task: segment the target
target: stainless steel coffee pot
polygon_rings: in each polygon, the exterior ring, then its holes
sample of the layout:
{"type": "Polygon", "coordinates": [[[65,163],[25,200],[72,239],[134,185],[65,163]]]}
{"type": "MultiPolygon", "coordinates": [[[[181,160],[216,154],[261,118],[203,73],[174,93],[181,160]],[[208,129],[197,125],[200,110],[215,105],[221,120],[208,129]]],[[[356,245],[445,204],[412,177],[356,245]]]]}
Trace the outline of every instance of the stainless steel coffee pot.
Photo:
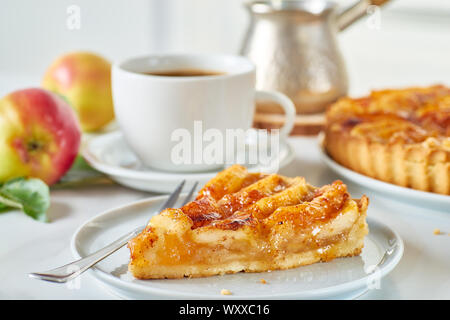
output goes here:
{"type": "MultiPolygon", "coordinates": [[[[256,85],[258,89],[269,90],[276,90],[284,93],[290,97],[296,106],[297,113],[315,113],[323,111],[327,105],[347,93],[348,85],[346,69],[336,41],[336,34],[350,25],[361,17],[365,15],[370,6],[382,4],[387,1],[362,0],[342,12],[337,12],[337,7],[335,3],[324,0],[273,1],[253,1],[245,4],[250,14],[250,24],[240,54],[247,56],[255,63],[257,68],[256,85]]],[[[263,112],[270,112],[277,106],[261,105],[263,112]]]]}

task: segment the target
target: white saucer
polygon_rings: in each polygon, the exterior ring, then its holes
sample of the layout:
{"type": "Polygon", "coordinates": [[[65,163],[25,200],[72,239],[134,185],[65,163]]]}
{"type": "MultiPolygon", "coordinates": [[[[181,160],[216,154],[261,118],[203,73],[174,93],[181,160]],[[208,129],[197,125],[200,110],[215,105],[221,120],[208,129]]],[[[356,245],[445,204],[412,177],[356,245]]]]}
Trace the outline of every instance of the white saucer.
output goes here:
{"type": "MultiPolygon", "coordinates": [[[[161,193],[170,193],[184,178],[186,181],[186,188],[190,187],[195,181],[199,181],[199,185],[203,185],[217,174],[218,171],[214,171],[197,173],[180,173],[166,172],[151,168],[145,167],[127,145],[124,140],[121,132],[118,131],[92,137],[85,142],[82,149],[82,154],[85,160],[95,169],[105,174],[118,183],[128,187],[140,190],[161,193]]],[[[294,152],[288,141],[280,146],[280,151],[276,159],[279,164],[277,169],[280,169],[290,163],[294,158],[294,152]]],[[[275,172],[276,169],[272,170],[270,168],[255,165],[251,166],[247,166],[249,171],[254,172],[264,171],[268,173],[275,172]]]]}
{"type": "Polygon", "coordinates": [[[341,165],[332,159],[326,152],[322,146],[320,146],[322,160],[327,166],[339,175],[357,184],[375,191],[387,197],[409,203],[425,207],[446,211],[449,213],[450,203],[450,196],[446,195],[422,191],[404,187],[389,183],[369,177],[351,170],[341,165]]]}
{"type": "MultiPolygon", "coordinates": [[[[381,279],[389,273],[400,261],[404,248],[402,240],[397,233],[378,221],[367,217],[370,233],[366,238],[362,254],[357,257],[341,258],[325,263],[320,263],[287,270],[262,273],[241,273],[203,278],[159,280],[137,280],[126,270],[129,259],[129,251],[125,246],[88,271],[106,289],[123,298],[140,299],[333,299],[348,299],[355,298],[371,289],[379,288],[381,279]],[[233,294],[225,297],[219,293],[223,289],[229,289],[233,294]],[[266,280],[267,284],[260,283],[261,277],[266,280]]],[[[71,245],[72,252],[75,258],[81,258],[103,247],[138,226],[146,223],[151,215],[157,211],[167,196],[160,196],[135,202],[103,213],[87,221],[77,230],[72,238],[71,245]]],[[[179,200],[184,200],[185,194],[179,200]]]]}

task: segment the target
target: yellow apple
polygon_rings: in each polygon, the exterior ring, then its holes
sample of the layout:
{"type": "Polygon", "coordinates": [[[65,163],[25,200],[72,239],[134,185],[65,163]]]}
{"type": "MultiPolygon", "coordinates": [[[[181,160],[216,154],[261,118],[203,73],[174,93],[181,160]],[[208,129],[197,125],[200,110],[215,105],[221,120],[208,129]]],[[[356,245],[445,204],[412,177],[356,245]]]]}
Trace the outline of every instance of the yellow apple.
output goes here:
{"type": "Polygon", "coordinates": [[[59,58],[51,64],[44,76],[42,85],[44,88],[57,93],[65,97],[70,103],[77,113],[83,131],[95,131],[100,129],[114,119],[114,114],[111,90],[111,64],[104,58],[98,55],[87,52],[73,52],[65,55],[59,58]]]}

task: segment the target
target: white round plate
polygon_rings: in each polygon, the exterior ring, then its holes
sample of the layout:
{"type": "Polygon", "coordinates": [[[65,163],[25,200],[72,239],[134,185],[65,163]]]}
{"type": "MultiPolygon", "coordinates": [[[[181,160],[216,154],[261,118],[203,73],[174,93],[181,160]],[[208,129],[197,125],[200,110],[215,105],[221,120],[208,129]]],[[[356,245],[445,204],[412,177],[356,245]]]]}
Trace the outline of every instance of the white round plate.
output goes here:
{"type": "Polygon", "coordinates": [[[442,210],[446,208],[450,208],[450,196],[427,192],[404,187],[389,183],[369,177],[351,170],[341,165],[335,161],[327,154],[325,150],[321,146],[321,157],[324,163],[331,169],[339,175],[364,187],[366,187],[383,195],[390,198],[421,206],[442,210]]]}
{"type": "MultiPolygon", "coordinates": [[[[397,233],[376,220],[367,218],[370,232],[365,241],[365,246],[361,255],[356,257],[341,258],[325,263],[320,263],[287,270],[261,273],[241,273],[203,278],[151,280],[137,280],[127,270],[129,255],[128,248],[124,247],[88,271],[107,289],[119,297],[135,299],[330,299],[347,299],[354,298],[379,285],[379,281],[397,265],[403,255],[403,242],[397,233]],[[232,295],[224,296],[219,293],[223,289],[231,290],[232,295]],[[260,282],[261,277],[267,280],[267,285],[260,282]]],[[[129,204],[103,213],[89,220],[76,231],[72,239],[71,248],[76,259],[81,258],[103,247],[138,226],[145,224],[165,200],[168,196],[159,196],[129,204]]]]}
{"type": "MultiPolygon", "coordinates": [[[[92,137],[84,143],[82,150],[82,154],[85,160],[95,169],[105,174],[118,183],[131,188],[146,191],[162,193],[171,193],[182,180],[186,180],[186,187],[189,188],[198,180],[201,186],[214,177],[219,171],[214,171],[195,173],[184,173],[166,172],[144,166],[137,157],[130,149],[124,140],[121,132],[114,132],[92,137]]],[[[271,168],[254,165],[246,166],[250,172],[265,172],[269,173],[274,172],[289,164],[294,158],[294,152],[289,142],[281,143],[279,155],[271,161],[279,165],[271,168]]]]}

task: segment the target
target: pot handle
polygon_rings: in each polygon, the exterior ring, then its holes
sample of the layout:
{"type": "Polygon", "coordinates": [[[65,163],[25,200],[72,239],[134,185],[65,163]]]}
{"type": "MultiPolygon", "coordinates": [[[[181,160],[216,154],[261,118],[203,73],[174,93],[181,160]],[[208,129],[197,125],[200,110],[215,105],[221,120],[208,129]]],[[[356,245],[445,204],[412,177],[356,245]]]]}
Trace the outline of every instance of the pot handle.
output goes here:
{"type": "Polygon", "coordinates": [[[338,30],[341,31],[345,29],[358,20],[363,17],[367,13],[367,9],[372,5],[381,6],[388,2],[390,0],[360,0],[350,7],[346,9],[338,15],[337,22],[338,30]]]}

